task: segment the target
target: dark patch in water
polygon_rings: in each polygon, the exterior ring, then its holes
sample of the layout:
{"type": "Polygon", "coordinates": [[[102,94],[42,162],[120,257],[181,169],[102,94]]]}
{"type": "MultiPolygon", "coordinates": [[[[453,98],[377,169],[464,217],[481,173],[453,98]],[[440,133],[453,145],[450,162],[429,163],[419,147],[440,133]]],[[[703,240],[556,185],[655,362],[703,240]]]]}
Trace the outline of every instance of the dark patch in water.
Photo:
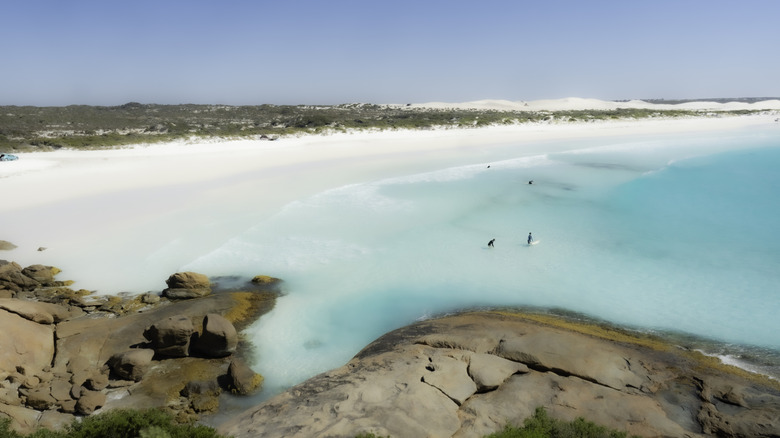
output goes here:
{"type": "Polygon", "coordinates": [[[592,162],[585,162],[583,163],[573,163],[577,166],[597,169],[604,170],[618,170],[636,172],[640,172],[645,170],[636,167],[623,164],[608,163],[592,162]]]}

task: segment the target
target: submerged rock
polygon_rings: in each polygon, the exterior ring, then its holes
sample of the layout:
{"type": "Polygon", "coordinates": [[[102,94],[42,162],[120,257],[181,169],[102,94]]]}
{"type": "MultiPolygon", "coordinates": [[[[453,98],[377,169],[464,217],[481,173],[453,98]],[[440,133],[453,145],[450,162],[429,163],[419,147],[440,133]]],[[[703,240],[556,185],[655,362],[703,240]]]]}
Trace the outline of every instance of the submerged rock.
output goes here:
{"type": "Polygon", "coordinates": [[[0,250],[11,250],[17,248],[17,246],[10,242],[4,240],[0,240],[0,250]]]}

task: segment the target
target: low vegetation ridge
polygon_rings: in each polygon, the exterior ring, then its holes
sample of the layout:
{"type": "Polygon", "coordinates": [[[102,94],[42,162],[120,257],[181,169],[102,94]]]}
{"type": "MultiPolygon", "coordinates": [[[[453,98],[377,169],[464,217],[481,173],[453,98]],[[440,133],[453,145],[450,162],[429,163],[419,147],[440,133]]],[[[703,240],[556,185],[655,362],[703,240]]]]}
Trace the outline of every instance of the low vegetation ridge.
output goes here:
{"type": "Polygon", "coordinates": [[[92,149],[142,143],[163,142],[192,137],[248,138],[256,137],[272,139],[284,135],[360,129],[421,129],[441,127],[455,128],[551,121],[565,122],[628,118],[677,117],[728,114],[745,114],[756,112],[751,110],[731,111],[623,108],[606,110],[522,111],[447,108],[443,109],[413,107],[409,105],[346,104],[322,106],[304,105],[272,105],[240,106],[195,104],[165,105],[130,102],[119,106],[98,106],[76,105],[61,107],[0,106],[0,152],[11,152],[73,148],[92,149]]]}

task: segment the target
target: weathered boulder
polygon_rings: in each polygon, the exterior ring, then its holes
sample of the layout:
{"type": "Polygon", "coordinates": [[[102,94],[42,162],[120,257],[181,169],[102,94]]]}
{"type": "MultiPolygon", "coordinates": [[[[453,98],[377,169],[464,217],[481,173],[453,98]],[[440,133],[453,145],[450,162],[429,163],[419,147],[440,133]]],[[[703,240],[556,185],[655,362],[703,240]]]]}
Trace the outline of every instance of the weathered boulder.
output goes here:
{"type": "Polygon", "coordinates": [[[477,392],[477,386],[468,373],[467,368],[467,358],[462,354],[458,354],[457,350],[452,352],[445,350],[434,352],[428,359],[429,363],[425,367],[427,372],[423,374],[421,381],[430,385],[438,389],[459,405],[477,392]]]}
{"type": "Polygon", "coordinates": [[[201,334],[196,337],[193,348],[198,354],[207,357],[225,357],[235,352],[238,341],[238,335],[232,323],[220,315],[214,313],[206,315],[203,319],[203,329],[201,334]]]}
{"type": "Polygon", "coordinates": [[[221,392],[221,388],[216,380],[209,380],[207,381],[194,381],[188,382],[182,390],[181,395],[189,399],[190,404],[193,410],[199,413],[216,411],[219,405],[218,398],[221,392]]]}
{"type": "Polygon", "coordinates": [[[57,379],[51,382],[51,395],[59,402],[72,399],[71,392],[73,384],[66,380],[62,379],[57,379]]]}
{"type": "Polygon", "coordinates": [[[470,357],[468,369],[468,373],[477,386],[477,392],[484,392],[496,389],[502,384],[512,375],[518,373],[526,373],[530,371],[526,365],[489,354],[472,353],[470,357]]]}
{"type": "Polygon", "coordinates": [[[17,246],[10,242],[4,240],[0,240],[0,250],[11,250],[16,248],[17,246]]]}
{"type": "Polygon", "coordinates": [[[49,325],[38,324],[13,313],[0,309],[0,353],[0,370],[4,371],[15,370],[20,366],[25,366],[31,375],[35,375],[51,365],[55,352],[53,327],[49,325]]]}
{"type": "Polygon", "coordinates": [[[647,372],[639,363],[621,355],[618,348],[593,338],[583,337],[573,337],[569,333],[553,331],[539,331],[532,333],[519,334],[500,340],[495,355],[514,361],[526,364],[530,367],[548,370],[564,370],[583,379],[599,383],[614,389],[622,389],[627,387],[640,388],[647,379],[647,372]]]}
{"type": "Polygon", "coordinates": [[[83,390],[81,396],[77,401],[75,407],[76,412],[84,415],[88,415],[104,405],[106,401],[106,394],[99,391],[83,390]]]}
{"type": "Polygon", "coordinates": [[[211,294],[211,285],[208,277],[202,274],[191,272],[181,272],[171,275],[166,281],[168,288],[164,289],[162,295],[170,299],[184,299],[197,298],[211,294]]]}
{"type": "Polygon", "coordinates": [[[231,392],[238,395],[248,395],[257,391],[261,386],[263,382],[263,376],[252,370],[242,359],[234,358],[229,365],[227,374],[229,379],[228,386],[231,392]]]}
{"type": "Polygon", "coordinates": [[[7,298],[0,298],[0,308],[17,314],[31,321],[41,324],[49,324],[58,323],[66,319],[70,316],[69,310],[65,307],[56,304],[7,298]]]}
{"type": "Polygon", "coordinates": [[[18,292],[25,290],[31,290],[40,286],[40,283],[22,273],[22,267],[17,263],[4,260],[0,260],[0,288],[3,288],[18,292]]]}
{"type": "Polygon", "coordinates": [[[195,329],[190,318],[183,315],[178,315],[167,318],[160,321],[147,328],[142,335],[150,342],[152,347],[158,356],[167,357],[186,357],[189,353],[190,342],[195,329]]]}
{"type": "Polygon", "coordinates": [[[158,304],[161,300],[160,295],[159,295],[155,293],[148,292],[150,293],[146,293],[141,296],[141,301],[146,304],[158,304]]]}
{"type": "Polygon", "coordinates": [[[53,284],[55,280],[54,277],[61,271],[59,269],[51,266],[45,266],[40,264],[36,264],[24,268],[21,273],[43,285],[49,285],[53,284]]]}
{"type": "Polygon", "coordinates": [[[22,402],[19,396],[18,386],[13,385],[5,386],[0,383],[0,404],[3,404],[15,406],[21,406],[22,402]]]}
{"type": "Polygon", "coordinates": [[[109,379],[107,375],[101,373],[95,372],[86,379],[84,383],[84,386],[89,389],[95,391],[99,391],[105,389],[108,385],[109,379]]]}
{"type": "Polygon", "coordinates": [[[127,380],[140,381],[148,370],[155,353],[154,350],[146,349],[135,349],[115,354],[109,359],[108,364],[114,374],[120,378],[127,380]]]}
{"type": "Polygon", "coordinates": [[[280,282],[281,280],[277,278],[265,275],[258,275],[254,277],[253,277],[251,281],[253,284],[260,285],[272,285],[280,282]]]}
{"type": "Polygon", "coordinates": [[[43,411],[50,408],[56,404],[56,399],[51,394],[51,388],[45,387],[44,388],[40,388],[27,392],[26,396],[27,400],[26,405],[31,408],[43,411]]]}

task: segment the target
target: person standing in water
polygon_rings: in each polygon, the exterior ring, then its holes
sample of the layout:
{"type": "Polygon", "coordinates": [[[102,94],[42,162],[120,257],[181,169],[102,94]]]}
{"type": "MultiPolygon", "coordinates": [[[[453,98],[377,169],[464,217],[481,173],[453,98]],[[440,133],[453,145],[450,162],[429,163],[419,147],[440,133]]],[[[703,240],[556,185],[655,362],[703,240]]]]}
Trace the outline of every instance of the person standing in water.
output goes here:
{"type": "Polygon", "coordinates": [[[527,242],[529,245],[533,242],[533,238],[531,232],[529,232],[527,240],[527,242]]]}
{"type": "Polygon", "coordinates": [[[494,243],[495,239],[491,239],[488,243],[488,247],[494,247],[494,243]]]}

